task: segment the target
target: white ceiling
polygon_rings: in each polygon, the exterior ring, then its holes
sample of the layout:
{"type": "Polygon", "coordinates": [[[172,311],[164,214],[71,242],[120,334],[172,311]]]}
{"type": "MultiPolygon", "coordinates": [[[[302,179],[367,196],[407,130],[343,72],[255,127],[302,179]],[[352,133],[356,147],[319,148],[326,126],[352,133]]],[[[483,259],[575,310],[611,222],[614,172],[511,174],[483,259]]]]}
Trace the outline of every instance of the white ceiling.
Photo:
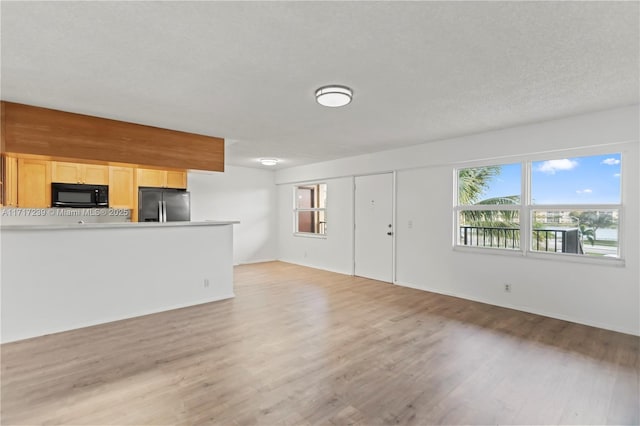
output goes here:
{"type": "Polygon", "coordinates": [[[12,101],[227,138],[227,164],[261,167],[256,160],[261,157],[281,158],[280,168],[367,153],[639,102],[640,2],[112,2],[1,2],[1,97],[12,101]],[[314,102],[314,89],[329,83],[351,86],[355,100],[345,108],[327,109],[314,102]]]}

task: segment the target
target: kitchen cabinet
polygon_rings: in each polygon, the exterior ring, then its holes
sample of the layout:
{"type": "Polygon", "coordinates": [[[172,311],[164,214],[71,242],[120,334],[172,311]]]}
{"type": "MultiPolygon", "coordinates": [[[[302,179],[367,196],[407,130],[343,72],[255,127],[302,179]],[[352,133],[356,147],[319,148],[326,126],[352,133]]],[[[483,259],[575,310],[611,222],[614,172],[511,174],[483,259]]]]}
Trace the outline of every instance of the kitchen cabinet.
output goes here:
{"type": "Polygon", "coordinates": [[[18,158],[17,163],[17,206],[23,208],[47,208],[51,206],[51,162],[47,160],[42,160],[26,158],[18,158]]]}
{"type": "Polygon", "coordinates": [[[79,164],[74,163],[60,162],[52,162],[52,182],[71,183],[80,183],[80,169],[79,164]]]}
{"type": "Polygon", "coordinates": [[[82,175],[83,177],[82,183],[86,184],[101,185],[108,185],[109,181],[109,166],[90,164],[83,164],[81,177],[82,175]]]}
{"type": "Polygon", "coordinates": [[[187,185],[187,172],[183,170],[167,170],[151,169],[137,168],[137,186],[148,187],[173,188],[186,189],[187,185]]]}
{"type": "Polygon", "coordinates": [[[17,158],[10,156],[3,156],[1,160],[2,162],[2,171],[1,175],[2,183],[2,199],[0,205],[13,207],[17,206],[17,158]]]}
{"type": "Polygon", "coordinates": [[[187,185],[187,175],[186,171],[172,171],[168,170],[166,173],[166,187],[171,188],[186,189],[187,185]]]}
{"type": "Polygon", "coordinates": [[[127,167],[109,166],[109,205],[113,208],[134,210],[136,202],[136,195],[134,192],[134,169],[131,167],[127,167]]]}
{"type": "Polygon", "coordinates": [[[52,161],[52,182],[67,183],[91,184],[98,185],[107,185],[109,181],[109,166],[101,165],[78,163],[52,161]]]}
{"type": "Polygon", "coordinates": [[[224,172],[224,139],[143,125],[38,107],[10,102],[2,101],[2,152],[24,153],[81,162],[80,158],[94,162],[103,163],[136,164],[163,169],[188,169],[217,171],[224,172]],[[178,146],[180,155],[175,155],[178,146]]]}
{"type": "Polygon", "coordinates": [[[147,169],[137,168],[137,186],[158,187],[164,187],[166,182],[166,171],[162,170],[151,169],[147,169]]]}
{"type": "Polygon", "coordinates": [[[12,156],[4,155],[0,176],[0,205],[8,206],[38,208],[51,206],[51,182],[79,184],[109,185],[109,207],[132,210],[132,221],[137,217],[138,187],[149,187],[187,189],[187,170],[170,170],[138,168],[126,166],[113,166],[52,160],[41,156],[21,155],[12,156]]]}

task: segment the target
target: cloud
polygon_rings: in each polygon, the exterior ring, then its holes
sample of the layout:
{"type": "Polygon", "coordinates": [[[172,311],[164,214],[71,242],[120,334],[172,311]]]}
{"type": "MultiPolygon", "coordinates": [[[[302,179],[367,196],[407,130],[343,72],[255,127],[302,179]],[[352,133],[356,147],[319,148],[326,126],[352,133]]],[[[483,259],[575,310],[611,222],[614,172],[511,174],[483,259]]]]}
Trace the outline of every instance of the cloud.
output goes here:
{"type": "Polygon", "coordinates": [[[620,164],[620,160],[615,158],[607,158],[601,162],[601,164],[610,165],[612,165],[611,166],[620,164]]]}
{"type": "Polygon", "coordinates": [[[589,188],[582,190],[577,190],[576,193],[579,194],[591,194],[593,192],[592,189],[587,189],[589,188]]]}
{"type": "Polygon", "coordinates": [[[613,176],[613,177],[618,178],[620,178],[621,174],[619,173],[615,173],[613,176]]]}
{"type": "Polygon", "coordinates": [[[573,160],[567,159],[562,159],[558,160],[549,160],[544,162],[538,167],[538,171],[550,174],[555,174],[556,171],[560,171],[571,170],[577,166],[578,162],[573,160]]]}

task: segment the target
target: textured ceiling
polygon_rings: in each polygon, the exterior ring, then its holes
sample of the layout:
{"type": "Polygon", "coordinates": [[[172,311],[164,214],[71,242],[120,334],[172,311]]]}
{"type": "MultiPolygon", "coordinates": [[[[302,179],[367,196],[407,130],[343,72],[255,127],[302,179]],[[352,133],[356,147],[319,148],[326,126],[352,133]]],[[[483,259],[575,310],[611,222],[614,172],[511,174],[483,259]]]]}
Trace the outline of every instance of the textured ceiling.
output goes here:
{"type": "Polygon", "coordinates": [[[258,157],[280,157],[280,168],[388,149],[639,102],[639,2],[78,2],[1,2],[1,97],[6,100],[227,138],[227,164],[257,166],[258,157]],[[328,109],[314,103],[314,89],[329,83],[347,85],[354,89],[354,101],[344,108],[328,109]]]}

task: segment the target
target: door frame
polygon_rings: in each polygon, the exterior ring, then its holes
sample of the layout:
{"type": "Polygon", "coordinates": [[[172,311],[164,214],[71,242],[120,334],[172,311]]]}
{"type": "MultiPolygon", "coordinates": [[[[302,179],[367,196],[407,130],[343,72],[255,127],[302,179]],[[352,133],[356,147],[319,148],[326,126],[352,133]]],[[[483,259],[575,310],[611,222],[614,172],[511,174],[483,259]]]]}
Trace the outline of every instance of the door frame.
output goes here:
{"type": "Polygon", "coordinates": [[[358,174],[352,176],[352,221],[353,225],[352,232],[352,266],[351,275],[355,276],[356,243],[356,237],[355,233],[356,225],[356,198],[355,194],[356,188],[356,178],[361,177],[391,174],[392,178],[392,191],[391,196],[392,204],[391,208],[392,212],[392,221],[391,219],[393,233],[392,238],[392,255],[390,260],[392,265],[392,280],[391,284],[396,284],[396,258],[397,254],[396,247],[396,238],[397,234],[396,229],[397,205],[396,199],[397,189],[397,170],[390,170],[386,171],[358,174]]]}

